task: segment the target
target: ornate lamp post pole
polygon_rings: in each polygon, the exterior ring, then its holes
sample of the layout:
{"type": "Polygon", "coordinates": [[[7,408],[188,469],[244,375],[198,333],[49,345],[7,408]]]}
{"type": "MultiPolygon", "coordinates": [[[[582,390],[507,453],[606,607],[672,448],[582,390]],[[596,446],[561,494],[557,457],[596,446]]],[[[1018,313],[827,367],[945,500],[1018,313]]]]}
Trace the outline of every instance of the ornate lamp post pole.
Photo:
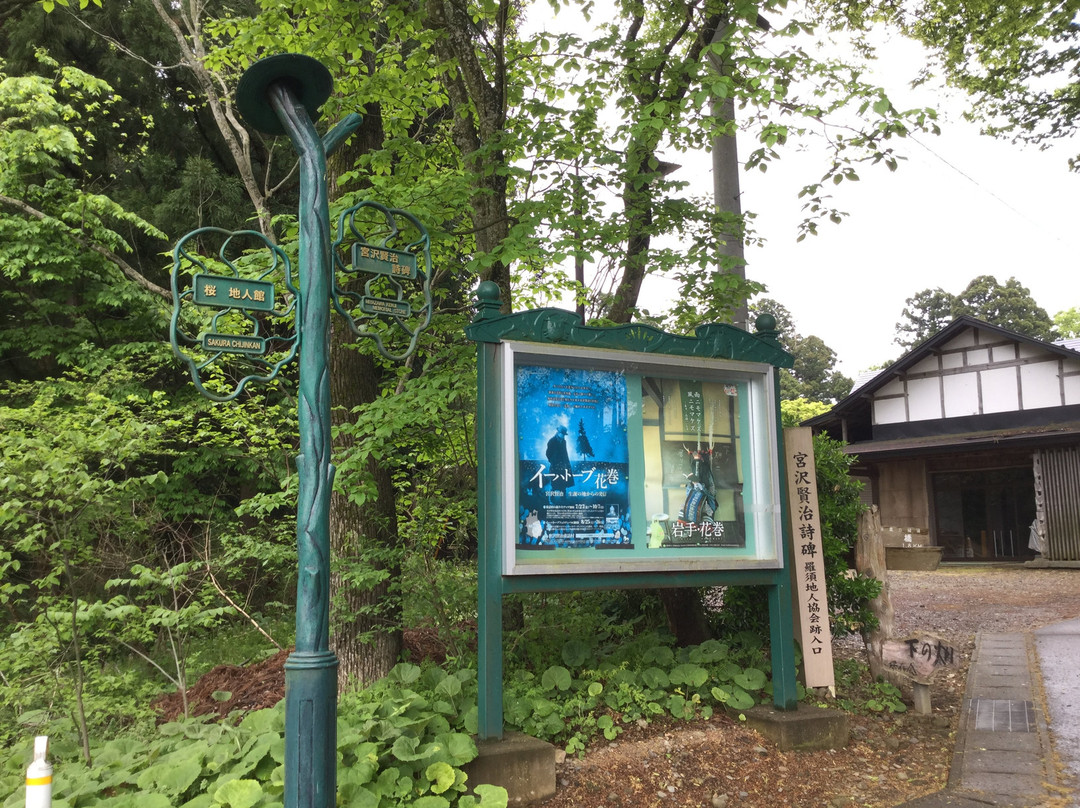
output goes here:
{"type": "Polygon", "coordinates": [[[373,338],[384,357],[401,358],[414,350],[419,331],[429,323],[431,309],[429,241],[425,229],[408,213],[365,201],[341,214],[337,240],[331,241],[325,158],[362,123],[359,115],[350,115],[320,140],[313,122],[333,87],[328,69],[310,57],[286,53],[257,62],[242,77],[237,90],[238,107],[248,123],[264,133],[288,135],[300,160],[299,249],[299,289],[285,253],[259,234],[203,228],[185,236],[174,249],[172,338],[174,351],[188,363],[197,387],[212,399],[226,401],[236,397],[249,381],[271,381],[285,364],[300,352],[298,404],[299,430],[297,536],[298,578],[295,650],[286,661],[285,808],[332,808],[336,797],[336,708],[338,659],[329,647],[329,593],[330,571],[329,506],[333,482],[329,365],[330,305],[343,314],[356,336],[373,338]],[[230,392],[204,388],[201,373],[220,359],[249,370],[230,392]],[[274,260],[255,280],[249,279],[250,253],[237,258],[229,250],[254,241],[269,250],[274,260]],[[363,295],[345,291],[335,284],[334,270],[371,273],[363,295]],[[379,317],[407,343],[404,353],[394,355],[384,344],[388,330],[366,331],[362,324],[379,317]],[[205,262],[193,255],[191,246],[214,234],[226,237],[215,262],[205,262]],[[382,240],[365,238],[356,214],[364,208],[369,222],[374,213],[382,240]],[[424,305],[414,310],[401,282],[419,280],[424,305]],[[217,309],[210,322],[183,312],[185,301],[217,309]],[[294,332],[284,336],[266,324],[270,320],[294,321],[294,332]],[[354,238],[351,265],[346,265],[339,248],[347,234],[354,238]],[[205,271],[195,274],[190,288],[182,288],[182,276],[193,266],[205,271]],[[403,241],[400,220],[413,237],[398,250],[389,245],[403,241]],[[279,297],[288,305],[274,308],[279,297]],[[198,337],[187,336],[197,327],[198,337]]]}

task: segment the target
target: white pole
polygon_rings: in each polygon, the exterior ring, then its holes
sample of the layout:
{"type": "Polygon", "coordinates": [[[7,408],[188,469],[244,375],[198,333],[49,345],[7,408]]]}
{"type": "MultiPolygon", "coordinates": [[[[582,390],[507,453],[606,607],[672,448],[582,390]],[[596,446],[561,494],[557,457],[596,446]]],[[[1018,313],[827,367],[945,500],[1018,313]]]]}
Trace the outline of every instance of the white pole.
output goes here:
{"type": "Polygon", "coordinates": [[[48,736],[39,736],[35,738],[33,759],[26,772],[26,797],[25,804],[26,808],[50,808],[51,803],[53,767],[47,760],[48,736]]]}

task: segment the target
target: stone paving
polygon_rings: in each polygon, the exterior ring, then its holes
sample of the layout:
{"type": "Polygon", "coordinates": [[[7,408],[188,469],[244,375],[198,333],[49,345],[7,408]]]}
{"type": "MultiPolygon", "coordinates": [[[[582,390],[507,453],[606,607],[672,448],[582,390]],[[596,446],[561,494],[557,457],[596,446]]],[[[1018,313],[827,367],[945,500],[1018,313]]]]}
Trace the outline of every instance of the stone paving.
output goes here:
{"type": "MultiPolygon", "coordinates": [[[[1071,789],[1065,784],[1047,722],[1053,716],[1062,727],[1076,724],[1075,712],[1062,713],[1056,693],[1047,698],[1036,645],[1037,635],[1025,633],[984,633],[977,635],[975,652],[969,670],[963,709],[947,790],[905,804],[905,808],[938,808],[942,806],[1012,806],[1026,808],[1077,806],[1071,789]]],[[[1080,632],[1067,635],[1070,639],[1061,641],[1062,633],[1055,634],[1052,643],[1056,654],[1080,660],[1080,632]]],[[[1058,689],[1056,676],[1050,691],[1058,689]]]]}

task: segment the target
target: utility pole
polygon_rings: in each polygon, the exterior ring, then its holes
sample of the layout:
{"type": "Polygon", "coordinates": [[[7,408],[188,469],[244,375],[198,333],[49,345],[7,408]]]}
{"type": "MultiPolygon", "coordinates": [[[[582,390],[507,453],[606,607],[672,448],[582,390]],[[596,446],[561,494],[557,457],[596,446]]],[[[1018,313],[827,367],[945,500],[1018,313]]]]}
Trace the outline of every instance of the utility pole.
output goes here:
{"type": "MultiPolygon", "coordinates": [[[[736,136],[734,95],[729,92],[722,98],[714,96],[711,103],[713,116],[718,120],[732,123],[731,132],[715,135],[712,145],[714,203],[718,212],[730,214],[735,224],[721,233],[724,243],[717,245],[719,260],[718,272],[734,274],[741,280],[745,280],[744,229],[742,222],[741,194],[736,136]]],[[[709,55],[710,64],[721,77],[731,77],[733,70],[729,37],[730,23],[726,21],[717,28],[712,44],[724,47],[723,53],[709,55]]],[[[733,314],[733,324],[743,330],[749,330],[747,301],[743,299],[733,314]]],[[[761,30],[768,30],[770,24],[759,15],[756,23],[761,30]]]]}

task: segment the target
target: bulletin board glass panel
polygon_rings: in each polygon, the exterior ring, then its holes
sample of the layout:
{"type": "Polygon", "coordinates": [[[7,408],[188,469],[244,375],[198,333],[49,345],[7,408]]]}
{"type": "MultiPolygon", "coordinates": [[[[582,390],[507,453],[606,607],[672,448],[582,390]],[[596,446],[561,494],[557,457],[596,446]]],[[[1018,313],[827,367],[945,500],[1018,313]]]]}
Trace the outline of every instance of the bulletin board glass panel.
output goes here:
{"type": "Polygon", "coordinates": [[[781,566],[779,549],[781,538],[773,367],[764,364],[513,343],[502,343],[501,396],[504,408],[502,446],[504,489],[504,573],[513,574],[772,568],[781,566]]]}

